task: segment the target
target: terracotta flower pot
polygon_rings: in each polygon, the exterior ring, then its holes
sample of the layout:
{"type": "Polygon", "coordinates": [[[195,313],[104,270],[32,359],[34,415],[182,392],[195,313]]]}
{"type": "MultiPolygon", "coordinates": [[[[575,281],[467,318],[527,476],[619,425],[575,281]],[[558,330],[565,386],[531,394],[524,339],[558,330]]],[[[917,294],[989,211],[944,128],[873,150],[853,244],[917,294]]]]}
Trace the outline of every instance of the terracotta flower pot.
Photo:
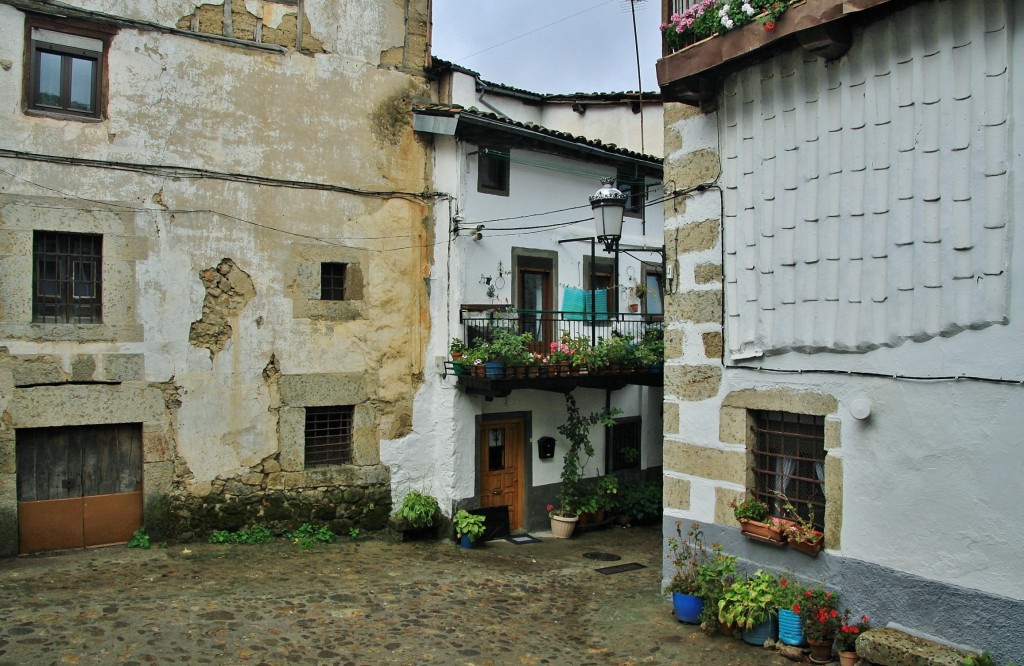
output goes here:
{"type": "Polygon", "coordinates": [[[810,646],[811,653],[810,658],[813,663],[822,664],[832,662],[832,653],[833,639],[823,640],[819,640],[807,638],[808,645],[810,646]]]}
{"type": "Polygon", "coordinates": [[[775,528],[768,524],[757,521],[740,519],[742,534],[753,536],[778,542],[784,542],[783,530],[775,528]]]}
{"type": "Polygon", "coordinates": [[[855,666],[858,659],[858,654],[854,651],[840,651],[839,656],[840,666],[855,666]]]}

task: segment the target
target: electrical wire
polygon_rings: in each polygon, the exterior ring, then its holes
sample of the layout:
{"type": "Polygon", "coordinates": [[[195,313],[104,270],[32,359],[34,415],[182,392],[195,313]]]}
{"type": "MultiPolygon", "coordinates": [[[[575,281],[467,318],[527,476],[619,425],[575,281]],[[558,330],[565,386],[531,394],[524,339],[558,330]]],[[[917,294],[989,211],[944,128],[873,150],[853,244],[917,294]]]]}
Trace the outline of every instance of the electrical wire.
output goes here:
{"type": "MultiPolygon", "coordinates": [[[[135,213],[176,215],[195,214],[213,215],[229,219],[251,226],[273,232],[314,241],[337,247],[374,252],[388,252],[409,249],[435,247],[446,242],[442,241],[425,245],[417,244],[392,248],[380,249],[336,242],[332,239],[282,229],[213,209],[188,209],[146,208],[115,202],[106,202],[77,195],[30,180],[0,168],[0,172],[12,178],[68,199],[83,201],[101,206],[103,208],[77,209],[88,212],[111,212],[112,208],[135,213]]],[[[408,239],[408,235],[398,235],[394,236],[360,237],[344,237],[345,241],[408,239]]],[[[41,204],[34,202],[24,202],[19,204],[49,209],[63,209],[64,207],[41,204]]],[[[449,198],[450,195],[438,193],[439,197],[449,198]]]]}

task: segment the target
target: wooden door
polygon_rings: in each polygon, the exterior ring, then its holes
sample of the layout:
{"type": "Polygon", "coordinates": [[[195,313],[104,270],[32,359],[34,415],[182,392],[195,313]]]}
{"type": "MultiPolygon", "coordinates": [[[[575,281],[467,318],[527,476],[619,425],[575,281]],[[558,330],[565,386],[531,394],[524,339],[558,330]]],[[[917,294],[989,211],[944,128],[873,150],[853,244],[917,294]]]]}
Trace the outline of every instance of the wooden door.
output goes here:
{"type": "Polygon", "coordinates": [[[16,430],[17,485],[20,552],[27,553],[125,542],[142,524],[142,448],[140,423],[110,425],[25,429],[16,430]]]}
{"type": "Polygon", "coordinates": [[[482,426],[480,443],[481,487],[480,506],[484,508],[506,506],[509,514],[509,528],[513,530],[523,528],[522,488],[523,474],[523,435],[524,429],[522,420],[485,421],[482,426]]]}

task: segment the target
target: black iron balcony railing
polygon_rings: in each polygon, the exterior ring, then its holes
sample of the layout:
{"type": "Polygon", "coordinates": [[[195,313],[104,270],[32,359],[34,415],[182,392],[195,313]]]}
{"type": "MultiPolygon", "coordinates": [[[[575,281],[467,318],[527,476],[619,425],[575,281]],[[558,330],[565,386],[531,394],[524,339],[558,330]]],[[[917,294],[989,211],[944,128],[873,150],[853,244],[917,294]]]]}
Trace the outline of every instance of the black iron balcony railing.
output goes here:
{"type": "Polygon", "coordinates": [[[482,340],[489,339],[497,329],[504,329],[517,334],[529,333],[533,336],[535,351],[546,352],[552,342],[560,341],[565,335],[571,338],[588,337],[592,345],[596,345],[600,339],[615,335],[639,342],[643,339],[651,327],[661,328],[663,318],[660,313],[656,314],[629,312],[576,312],[545,310],[513,310],[485,305],[463,305],[460,311],[460,320],[465,330],[463,341],[470,347],[482,340]]]}
{"type": "Polygon", "coordinates": [[[445,363],[445,374],[458,376],[459,385],[468,392],[491,396],[504,396],[516,389],[534,389],[564,392],[578,387],[616,390],[630,384],[663,386],[662,367],[663,360],[662,319],[660,314],[549,311],[535,310],[504,310],[489,306],[463,305],[460,315],[465,330],[463,342],[469,349],[466,356],[449,360],[445,363]],[[503,362],[473,355],[472,351],[504,337],[507,332],[517,335],[530,334],[527,357],[514,362],[503,362]],[[617,358],[607,343],[616,340],[621,358],[617,358]],[[552,346],[575,350],[570,353],[553,353],[552,346]]]}

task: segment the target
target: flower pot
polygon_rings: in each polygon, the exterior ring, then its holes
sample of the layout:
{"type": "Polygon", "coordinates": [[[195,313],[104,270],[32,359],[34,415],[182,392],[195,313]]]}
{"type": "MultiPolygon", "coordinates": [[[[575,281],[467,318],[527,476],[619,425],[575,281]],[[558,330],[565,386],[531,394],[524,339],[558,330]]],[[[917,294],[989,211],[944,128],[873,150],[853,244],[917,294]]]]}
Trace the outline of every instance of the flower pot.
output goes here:
{"type": "Polygon", "coordinates": [[[841,651],[837,654],[839,655],[840,666],[855,666],[858,659],[858,654],[854,651],[841,651]]]}
{"type": "Polygon", "coordinates": [[[811,652],[810,659],[813,663],[822,664],[832,662],[832,648],[834,639],[822,640],[817,640],[808,638],[807,642],[810,647],[811,652]]]}
{"type": "Polygon", "coordinates": [[[742,635],[742,640],[747,643],[752,645],[761,646],[770,638],[774,638],[775,630],[775,626],[774,617],[770,617],[759,624],[754,626],[751,630],[743,630],[742,635]]]}
{"type": "Polygon", "coordinates": [[[823,537],[814,542],[789,540],[789,547],[800,552],[812,557],[816,557],[823,547],[824,539],[823,537]]]}
{"type": "Polygon", "coordinates": [[[781,543],[785,540],[782,529],[775,528],[768,524],[757,521],[740,519],[741,531],[744,535],[752,536],[781,543]]]}
{"type": "Polygon", "coordinates": [[[460,547],[465,548],[472,548],[476,545],[476,541],[470,538],[470,536],[463,534],[459,539],[459,543],[460,547]]]}
{"type": "Polygon", "coordinates": [[[567,539],[571,537],[578,519],[577,516],[566,517],[562,516],[551,516],[550,520],[552,535],[555,538],[563,538],[567,539]]]}
{"type": "Polygon", "coordinates": [[[461,376],[463,373],[463,364],[458,361],[452,361],[452,367],[453,375],[457,376],[461,376]]]}
{"type": "Polygon", "coordinates": [[[778,628],[779,640],[786,645],[795,646],[802,646],[806,644],[806,639],[804,633],[802,620],[798,614],[789,609],[778,609],[778,628]]]}
{"type": "Polygon", "coordinates": [[[484,363],[485,369],[485,375],[487,379],[496,380],[503,379],[505,371],[505,363],[498,361],[488,361],[484,363]]]}
{"type": "Polygon", "coordinates": [[[635,304],[629,304],[629,310],[634,313],[638,311],[639,305],[634,303],[635,304]]]}
{"type": "Polygon", "coordinates": [[[692,595],[677,593],[673,593],[672,598],[674,616],[681,622],[689,624],[700,624],[699,620],[704,604],[703,599],[692,595]]]}

